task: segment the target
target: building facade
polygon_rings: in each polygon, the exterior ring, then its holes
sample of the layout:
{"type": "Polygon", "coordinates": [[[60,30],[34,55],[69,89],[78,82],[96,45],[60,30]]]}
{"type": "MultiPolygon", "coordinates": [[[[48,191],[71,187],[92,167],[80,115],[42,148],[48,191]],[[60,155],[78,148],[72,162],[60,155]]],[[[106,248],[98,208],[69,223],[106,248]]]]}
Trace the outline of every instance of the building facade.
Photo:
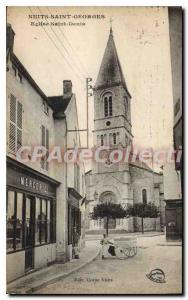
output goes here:
{"type": "MultiPolygon", "coordinates": [[[[87,198],[90,204],[88,207],[88,215],[87,224],[89,233],[105,229],[105,221],[90,220],[89,216],[96,204],[104,202],[111,201],[115,203],[119,203],[124,207],[131,205],[136,202],[142,202],[144,198],[148,202],[153,202],[160,207],[163,198],[162,183],[162,176],[153,172],[147,165],[137,161],[130,163],[126,160],[116,161],[109,154],[113,152],[115,157],[119,150],[133,147],[133,141],[131,117],[131,96],[128,90],[119,59],[114,41],[112,29],[110,29],[110,33],[94,89],[94,149],[101,148],[100,154],[103,161],[93,162],[93,169],[86,174],[86,180],[87,198]]],[[[113,231],[130,231],[141,230],[138,218],[129,218],[118,220],[110,220],[109,228],[113,231]]],[[[160,218],[157,220],[145,220],[147,230],[161,230],[160,218]]]]}
{"type": "MultiPolygon", "coordinates": [[[[174,150],[182,152],[182,128],[183,124],[182,117],[182,53],[182,29],[183,13],[181,7],[168,7],[169,26],[170,48],[171,63],[172,81],[173,103],[173,110],[174,114],[173,119],[173,132],[174,150]]],[[[182,213],[183,171],[183,160],[181,154],[181,159],[173,164],[169,165],[164,168],[164,183],[166,194],[165,192],[166,212],[166,239],[179,239],[182,237],[182,233],[183,217],[182,213]]]]}
{"type": "Polygon", "coordinates": [[[13,52],[14,40],[14,32],[8,23],[7,30],[7,122],[6,126],[7,138],[7,281],[9,282],[25,274],[31,270],[47,266],[55,262],[66,262],[74,257],[74,246],[81,248],[84,244],[84,230],[83,226],[85,205],[83,200],[85,195],[84,165],[76,166],[72,164],[67,164],[64,160],[58,161],[57,154],[53,149],[57,146],[63,156],[69,147],[75,144],[80,145],[78,121],[75,96],[72,92],[72,85],[71,81],[64,80],[63,92],[61,96],[48,97],[44,94],[23,65],[13,52]],[[74,126],[75,132],[69,136],[69,130],[74,126]],[[52,152],[55,158],[50,160],[52,152]],[[75,243],[75,234],[77,238],[75,243]]]}

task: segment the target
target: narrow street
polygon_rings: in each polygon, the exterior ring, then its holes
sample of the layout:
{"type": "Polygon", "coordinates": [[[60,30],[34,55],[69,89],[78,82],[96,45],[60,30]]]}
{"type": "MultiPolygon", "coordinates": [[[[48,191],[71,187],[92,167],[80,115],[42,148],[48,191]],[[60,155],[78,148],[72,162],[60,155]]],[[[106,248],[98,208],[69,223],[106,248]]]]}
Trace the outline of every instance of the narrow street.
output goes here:
{"type": "Polygon", "coordinates": [[[105,294],[138,294],[156,294],[181,293],[181,263],[182,247],[179,245],[169,245],[162,243],[164,240],[164,236],[156,236],[154,237],[138,237],[138,252],[135,257],[122,260],[112,257],[102,260],[100,256],[94,261],[79,271],[53,284],[51,284],[35,292],[35,294],[105,294]],[[146,275],[156,268],[159,268],[163,270],[165,274],[165,283],[156,283],[147,278],[146,275]]]}

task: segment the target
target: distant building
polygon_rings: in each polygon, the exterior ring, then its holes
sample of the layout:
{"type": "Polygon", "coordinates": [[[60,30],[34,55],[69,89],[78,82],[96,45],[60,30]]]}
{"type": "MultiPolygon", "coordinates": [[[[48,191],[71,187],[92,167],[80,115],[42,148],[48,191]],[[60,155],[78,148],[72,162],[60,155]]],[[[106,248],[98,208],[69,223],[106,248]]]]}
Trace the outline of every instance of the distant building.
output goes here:
{"type": "MultiPolygon", "coordinates": [[[[182,149],[182,16],[182,7],[168,7],[169,24],[170,46],[171,63],[172,77],[172,83],[174,115],[173,138],[174,136],[174,149],[177,151],[182,149]]],[[[182,237],[182,197],[183,171],[182,156],[180,162],[176,162],[175,165],[167,166],[164,169],[164,181],[166,209],[166,235],[167,239],[178,239],[182,237]]]]}
{"type": "Polygon", "coordinates": [[[42,91],[20,61],[13,52],[14,34],[12,27],[8,23],[7,30],[7,122],[6,126],[7,138],[7,278],[8,282],[26,274],[32,269],[39,269],[57,261],[62,262],[72,259],[74,254],[75,238],[75,232],[77,236],[79,249],[84,246],[84,226],[85,204],[83,200],[85,196],[85,187],[84,168],[83,164],[77,165],[63,162],[59,163],[55,160],[48,162],[48,158],[53,147],[58,146],[63,154],[70,148],[76,145],[80,147],[78,120],[75,96],[72,92],[72,82],[65,80],[63,84],[63,92],[61,96],[53,97],[47,97],[42,91]],[[33,162],[33,152],[36,146],[42,146],[47,149],[47,154],[33,162]],[[24,152],[24,161],[17,158],[16,153],[23,146],[29,147],[24,152]],[[69,134],[72,129],[76,130],[69,134]]]}
{"type": "MultiPolygon", "coordinates": [[[[163,193],[163,175],[154,172],[144,163],[138,161],[130,163],[126,162],[113,163],[107,156],[105,163],[94,162],[92,170],[86,173],[86,178],[87,200],[89,201],[87,222],[88,232],[101,232],[105,227],[105,220],[91,220],[89,216],[96,204],[110,201],[116,203],[120,203],[123,207],[138,202],[153,202],[164,211],[164,207],[162,207],[163,193]]],[[[109,153],[114,150],[125,149],[133,144],[133,140],[131,118],[131,97],[123,73],[114,41],[112,29],[111,30],[94,89],[94,148],[109,146],[109,153]]],[[[138,217],[118,220],[111,219],[109,223],[109,228],[111,232],[120,232],[141,231],[141,222],[138,217]]],[[[146,231],[155,230],[161,230],[162,221],[162,217],[155,219],[146,219],[144,225],[146,231]]]]}

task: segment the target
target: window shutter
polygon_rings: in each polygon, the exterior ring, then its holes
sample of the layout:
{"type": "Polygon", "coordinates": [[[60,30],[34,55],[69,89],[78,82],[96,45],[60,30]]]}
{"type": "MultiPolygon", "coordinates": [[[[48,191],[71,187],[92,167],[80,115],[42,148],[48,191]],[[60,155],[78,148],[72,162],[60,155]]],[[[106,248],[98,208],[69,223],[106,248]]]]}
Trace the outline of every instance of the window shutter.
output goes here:
{"type": "Polygon", "coordinates": [[[10,98],[10,121],[14,123],[16,123],[16,100],[15,95],[14,97],[11,93],[10,98]]]}
{"type": "Polygon", "coordinates": [[[9,149],[14,152],[16,151],[16,99],[11,93],[10,98],[10,119],[9,136],[9,149]]]}
{"type": "Polygon", "coordinates": [[[22,145],[22,104],[19,102],[17,102],[17,151],[19,150],[22,145]]]}
{"type": "Polygon", "coordinates": [[[15,141],[16,137],[16,125],[12,123],[10,123],[9,136],[9,149],[14,152],[15,152],[16,148],[16,139],[15,141]]]}
{"type": "Polygon", "coordinates": [[[22,104],[19,102],[17,102],[17,125],[21,130],[22,128],[22,104]]]}
{"type": "Polygon", "coordinates": [[[22,131],[21,130],[17,128],[17,152],[19,150],[22,145],[22,131]]]}

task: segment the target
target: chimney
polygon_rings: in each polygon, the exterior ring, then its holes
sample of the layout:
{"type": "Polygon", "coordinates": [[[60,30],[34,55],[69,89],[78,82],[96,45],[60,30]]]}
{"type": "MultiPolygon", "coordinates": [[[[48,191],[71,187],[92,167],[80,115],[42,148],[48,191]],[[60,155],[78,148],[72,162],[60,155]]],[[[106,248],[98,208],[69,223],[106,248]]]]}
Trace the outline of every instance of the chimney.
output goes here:
{"type": "Polygon", "coordinates": [[[63,98],[71,98],[72,94],[72,84],[71,80],[63,80],[63,98]]]}
{"type": "Polygon", "coordinates": [[[11,53],[13,52],[14,40],[15,33],[12,28],[12,27],[8,22],[6,29],[6,50],[8,55],[9,51],[11,53]]]}

